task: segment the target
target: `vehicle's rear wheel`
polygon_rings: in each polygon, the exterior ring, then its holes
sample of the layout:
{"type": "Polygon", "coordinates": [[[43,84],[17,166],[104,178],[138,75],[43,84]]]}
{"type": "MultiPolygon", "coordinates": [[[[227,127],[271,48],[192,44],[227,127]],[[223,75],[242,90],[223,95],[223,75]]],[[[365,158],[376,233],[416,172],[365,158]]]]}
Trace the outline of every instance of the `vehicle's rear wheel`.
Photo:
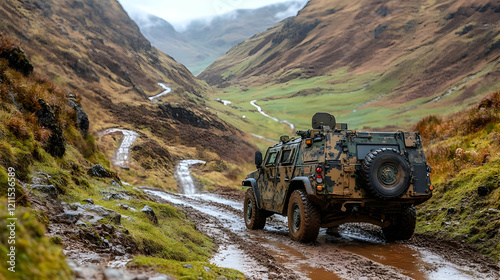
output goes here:
{"type": "Polygon", "coordinates": [[[248,189],[245,195],[244,204],[244,216],[245,224],[248,229],[263,229],[266,223],[267,211],[262,210],[258,208],[254,193],[252,189],[248,189]]]}
{"type": "Polygon", "coordinates": [[[394,215],[390,217],[391,223],[388,227],[384,228],[383,227],[383,231],[386,241],[390,242],[400,240],[409,240],[412,236],[414,232],[416,225],[416,211],[413,205],[404,210],[401,214],[394,215]]]}
{"type": "Polygon", "coordinates": [[[397,150],[389,148],[382,148],[370,152],[365,158],[362,165],[362,179],[364,180],[367,190],[378,198],[387,199],[399,198],[407,191],[410,184],[410,166],[408,162],[397,150]]]}
{"type": "Polygon", "coordinates": [[[305,192],[301,190],[295,190],[292,194],[289,201],[287,214],[288,220],[289,231],[291,238],[303,243],[311,242],[315,241],[318,235],[320,226],[320,214],[317,208],[307,197],[305,192]]]}

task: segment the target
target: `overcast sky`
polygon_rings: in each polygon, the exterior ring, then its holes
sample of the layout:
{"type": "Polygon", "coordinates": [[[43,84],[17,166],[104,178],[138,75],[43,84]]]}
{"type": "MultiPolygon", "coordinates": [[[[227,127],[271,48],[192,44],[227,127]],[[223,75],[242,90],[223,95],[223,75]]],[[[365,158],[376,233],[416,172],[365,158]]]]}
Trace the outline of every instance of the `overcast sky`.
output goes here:
{"type": "Polygon", "coordinates": [[[118,0],[125,10],[132,16],[135,14],[152,14],[162,18],[174,25],[176,29],[181,28],[194,19],[209,19],[215,16],[225,14],[238,9],[242,9],[257,8],[281,2],[301,2],[305,4],[306,0],[118,0]]]}

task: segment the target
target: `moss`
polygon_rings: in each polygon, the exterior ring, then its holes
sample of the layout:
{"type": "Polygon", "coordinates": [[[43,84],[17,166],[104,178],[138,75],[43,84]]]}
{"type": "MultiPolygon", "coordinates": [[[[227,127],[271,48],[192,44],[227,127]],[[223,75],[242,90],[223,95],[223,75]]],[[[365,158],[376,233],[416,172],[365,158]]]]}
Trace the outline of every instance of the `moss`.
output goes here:
{"type": "Polygon", "coordinates": [[[168,260],[158,258],[141,256],[135,258],[131,264],[128,264],[133,267],[151,267],[158,271],[179,279],[194,279],[192,280],[201,279],[245,279],[244,275],[240,272],[230,269],[217,267],[207,262],[184,262],[168,260]]]}
{"type": "Polygon", "coordinates": [[[500,191],[500,158],[482,166],[466,170],[460,173],[446,185],[438,185],[434,197],[419,208],[418,225],[417,231],[436,234],[440,236],[467,242],[481,252],[487,255],[496,261],[500,260],[500,251],[494,249],[500,245],[500,209],[500,202],[498,198],[500,191]],[[484,188],[488,194],[480,193],[479,188],[484,188]]]}
{"type": "MultiPolygon", "coordinates": [[[[42,225],[32,217],[27,209],[21,208],[16,208],[15,213],[15,225],[15,244],[8,244],[10,232],[6,230],[0,231],[0,260],[3,264],[0,268],[0,275],[4,275],[8,279],[72,279],[73,275],[65,260],[62,248],[51,243],[48,238],[44,236],[44,230],[42,225]],[[8,270],[11,265],[5,265],[10,257],[6,255],[10,252],[10,246],[15,246],[15,273],[8,270]]],[[[7,218],[13,218],[8,213],[6,208],[7,202],[3,197],[0,206],[0,225],[4,230],[10,222],[7,218]]]]}

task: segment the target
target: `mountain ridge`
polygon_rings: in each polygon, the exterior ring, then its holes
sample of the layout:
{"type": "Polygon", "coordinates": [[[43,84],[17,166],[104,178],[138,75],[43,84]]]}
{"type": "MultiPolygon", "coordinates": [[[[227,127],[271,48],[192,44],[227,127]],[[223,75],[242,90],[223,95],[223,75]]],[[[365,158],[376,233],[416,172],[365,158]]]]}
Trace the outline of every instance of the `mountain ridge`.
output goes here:
{"type": "MultiPolygon", "coordinates": [[[[277,98],[290,98],[295,95],[305,96],[291,86],[310,80],[316,96],[325,96],[325,100],[340,103],[340,93],[360,92],[355,101],[347,107],[332,109],[361,125],[361,112],[375,111],[398,122],[398,111],[402,114],[401,120],[407,124],[417,120],[416,108],[431,113],[444,107],[448,113],[451,108],[462,109],[473,104],[485,94],[499,88],[500,26],[499,20],[500,2],[484,0],[470,1],[443,1],[435,4],[424,1],[368,1],[364,0],[350,1],[339,0],[335,1],[311,0],[298,14],[239,44],[197,76],[203,80],[228,92],[256,88],[262,93],[267,86],[270,91],[285,87],[290,93],[277,98]],[[325,80],[319,87],[314,79],[325,80]],[[390,104],[390,112],[380,110],[390,104]]],[[[285,117],[294,113],[284,104],[278,111],[285,117]]],[[[373,122],[363,125],[367,127],[381,126],[373,122]]],[[[277,108],[277,101],[270,105],[277,108]]]]}
{"type": "Polygon", "coordinates": [[[294,6],[298,7],[301,3],[297,1],[290,1],[285,3],[279,3],[270,5],[255,9],[241,9],[225,14],[217,16],[209,20],[200,19],[191,21],[184,30],[177,32],[170,23],[154,15],[142,15],[131,12],[130,14],[133,19],[138,25],[145,36],[151,43],[159,49],[171,55],[178,61],[184,64],[196,75],[219,57],[226,53],[228,49],[251,36],[268,28],[281,20],[276,15],[287,12],[290,7],[294,6]]]}

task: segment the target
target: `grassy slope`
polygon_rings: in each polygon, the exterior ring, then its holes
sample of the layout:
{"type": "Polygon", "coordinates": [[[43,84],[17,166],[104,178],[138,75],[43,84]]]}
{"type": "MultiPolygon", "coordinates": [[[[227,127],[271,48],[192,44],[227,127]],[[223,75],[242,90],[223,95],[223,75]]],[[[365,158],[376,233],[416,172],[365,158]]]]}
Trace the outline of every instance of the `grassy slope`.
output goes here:
{"type": "Polygon", "coordinates": [[[262,119],[248,103],[256,98],[267,113],[275,117],[296,123],[298,128],[308,128],[311,116],[318,111],[326,111],[332,113],[355,129],[379,128],[389,126],[405,129],[428,114],[447,115],[464,109],[480,100],[484,95],[500,88],[498,76],[499,63],[499,49],[494,47],[499,44],[498,13],[493,8],[483,9],[489,1],[406,1],[387,1],[383,3],[370,1],[335,1],[313,0],[294,18],[286,20],[236,46],[197,77],[220,87],[217,97],[228,100],[241,109],[228,112],[228,120],[232,119],[231,114],[246,115],[249,131],[258,134],[266,134],[270,130],[279,130],[272,136],[276,138],[284,130],[271,125],[261,126],[262,119]],[[471,30],[464,32],[466,26],[472,26],[471,30]],[[436,101],[430,101],[440,96],[444,96],[436,101]]]}
{"type": "MultiPolygon", "coordinates": [[[[0,166],[0,181],[2,185],[0,192],[1,208],[0,213],[2,228],[0,232],[0,260],[5,264],[8,250],[6,246],[9,233],[6,229],[6,205],[8,174],[9,166],[15,169],[18,226],[16,228],[16,238],[17,273],[11,273],[4,264],[0,269],[0,279],[71,279],[73,276],[64,259],[57,237],[51,242],[44,235],[44,224],[48,226],[49,220],[46,212],[30,209],[30,198],[37,197],[36,192],[27,196],[29,181],[38,174],[48,174],[50,181],[57,189],[61,200],[69,203],[78,202],[90,197],[98,204],[133,218],[136,222],[131,222],[125,219],[116,228],[124,232],[128,230],[130,238],[137,244],[136,252],[139,256],[133,263],[139,266],[151,266],[176,278],[195,279],[199,277],[214,278],[222,275],[234,280],[243,277],[237,272],[212,266],[208,261],[214,248],[211,240],[197,231],[194,225],[188,221],[182,212],[171,206],[152,202],[141,192],[136,190],[131,186],[124,186],[122,190],[132,196],[132,200],[122,201],[140,210],[146,203],[153,208],[160,222],[158,226],[153,226],[144,213],[125,210],[116,205],[121,201],[107,201],[102,199],[101,191],[109,188],[109,179],[98,179],[87,174],[87,170],[97,162],[110,169],[110,164],[97,146],[94,137],[90,134],[83,136],[76,126],[75,112],[68,104],[67,88],[58,86],[45,78],[33,74],[26,76],[9,67],[6,60],[0,58],[0,166]],[[37,102],[38,98],[43,98],[56,112],[56,124],[62,128],[66,143],[66,151],[63,157],[53,157],[46,150],[51,132],[39,124],[36,113],[40,108],[37,102]],[[193,270],[185,270],[182,266],[188,262],[194,266],[193,270]],[[11,98],[10,93],[22,110],[18,109],[11,98]],[[212,268],[208,273],[204,266],[212,268]]],[[[8,37],[2,36],[0,40],[0,53],[16,48],[8,37]]]]}
{"type": "Polygon", "coordinates": [[[417,231],[454,239],[460,242],[464,241],[497,261],[500,259],[500,122],[500,92],[496,91],[469,110],[458,113],[447,118],[441,118],[433,116],[426,118],[417,124],[416,129],[421,132],[428,161],[434,170],[431,176],[436,189],[433,198],[418,208],[418,224],[417,231]]]}

